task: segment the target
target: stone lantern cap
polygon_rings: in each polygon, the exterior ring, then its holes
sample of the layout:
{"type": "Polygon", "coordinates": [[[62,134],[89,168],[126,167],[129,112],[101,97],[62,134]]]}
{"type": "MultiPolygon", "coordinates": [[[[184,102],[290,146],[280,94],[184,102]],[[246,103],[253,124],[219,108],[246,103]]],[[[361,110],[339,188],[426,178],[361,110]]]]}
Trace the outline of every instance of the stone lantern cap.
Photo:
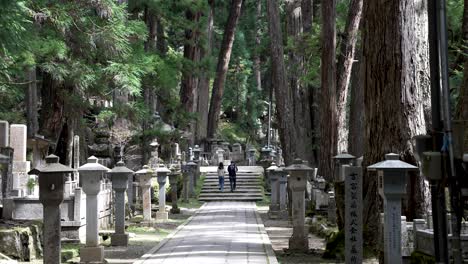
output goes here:
{"type": "Polygon", "coordinates": [[[188,161],[190,162],[186,163],[187,166],[197,166],[197,164],[192,161],[188,161]]]}
{"type": "Polygon", "coordinates": [[[136,173],[135,171],[135,174],[140,175],[148,174],[152,174],[154,172],[148,165],[144,165],[142,169],[137,171],[136,173]]]}
{"type": "Polygon", "coordinates": [[[305,165],[301,159],[295,159],[292,165],[289,166],[283,169],[286,171],[311,171],[314,170],[310,167],[306,165],[305,165]]]}
{"type": "Polygon", "coordinates": [[[266,170],[272,172],[270,171],[275,171],[279,168],[274,161],[273,163],[272,161],[270,168],[269,166],[266,170]]]}
{"type": "Polygon", "coordinates": [[[369,166],[366,168],[370,171],[388,170],[397,171],[417,171],[419,168],[403,161],[399,160],[399,155],[394,153],[390,153],[385,155],[385,161],[379,162],[369,166]]]}
{"type": "Polygon", "coordinates": [[[233,146],[240,146],[242,144],[238,143],[234,143],[233,146]]]}
{"type": "Polygon", "coordinates": [[[200,149],[199,145],[195,145],[193,149],[194,152],[197,152],[198,150],[198,152],[202,150],[200,149]]]}
{"type": "Polygon", "coordinates": [[[0,155],[0,163],[8,163],[9,161],[9,157],[5,155],[1,154],[0,155]]]}
{"type": "Polygon", "coordinates": [[[251,147],[251,149],[250,147],[248,151],[250,152],[254,152],[257,150],[253,147],[251,147]]]}
{"type": "Polygon", "coordinates": [[[356,157],[352,155],[345,152],[342,153],[337,155],[333,157],[333,159],[338,161],[339,162],[345,162],[355,159],[356,157]]]}
{"type": "Polygon", "coordinates": [[[59,163],[59,157],[55,155],[50,155],[46,157],[46,164],[34,169],[27,173],[31,175],[36,175],[40,173],[60,173],[58,172],[66,173],[70,173],[74,171],[73,169],[69,167],[59,163]]]}
{"type": "Polygon", "coordinates": [[[267,152],[268,151],[272,151],[272,148],[267,146],[264,146],[262,149],[262,151],[267,152]]]}
{"type": "Polygon", "coordinates": [[[134,173],[134,171],[125,167],[125,165],[123,161],[119,161],[113,169],[109,171],[109,174],[130,174],[134,173]]]}
{"type": "Polygon", "coordinates": [[[155,140],[151,143],[150,144],[151,147],[155,147],[159,146],[159,142],[158,144],[157,140],[155,140]]]}
{"type": "Polygon", "coordinates": [[[98,163],[98,158],[94,156],[92,156],[87,159],[87,163],[78,168],[78,171],[85,171],[102,172],[106,172],[110,171],[110,169],[98,163]]]}
{"type": "Polygon", "coordinates": [[[159,175],[161,173],[171,173],[171,169],[170,171],[164,164],[162,164],[156,169],[156,173],[159,175]]]}

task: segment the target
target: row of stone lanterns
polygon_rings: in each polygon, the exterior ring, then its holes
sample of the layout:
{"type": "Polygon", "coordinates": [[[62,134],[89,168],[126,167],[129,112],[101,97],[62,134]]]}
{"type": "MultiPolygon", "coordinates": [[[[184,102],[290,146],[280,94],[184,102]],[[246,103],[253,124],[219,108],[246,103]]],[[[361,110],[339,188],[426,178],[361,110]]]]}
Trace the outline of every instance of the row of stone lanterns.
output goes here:
{"type": "MultiPolygon", "coordinates": [[[[87,159],[87,163],[77,169],[81,176],[83,190],[86,195],[86,245],[80,251],[81,263],[104,263],[104,252],[103,247],[99,245],[98,224],[98,196],[101,190],[101,180],[107,172],[112,180],[112,187],[115,192],[115,232],[111,237],[111,246],[128,246],[128,236],[125,232],[125,195],[128,180],[135,172],[126,167],[122,161],[118,162],[112,170],[98,163],[98,159],[93,156],[87,159]]],[[[39,197],[44,209],[44,263],[60,263],[61,257],[61,246],[60,239],[61,223],[60,206],[64,198],[64,184],[66,175],[74,170],[59,163],[59,158],[53,154],[46,158],[45,165],[34,169],[29,173],[39,175],[39,197]]],[[[150,190],[152,177],[157,173],[159,186],[159,211],[156,218],[163,221],[168,219],[168,214],[165,209],[165,185],[169,170],[162,164],[154,171],[147,166],[135,173],[142,189],[143,199],[143,210],[144,220],[151,221],[151,201],[150,190]]],[[[174,172],[169,175],[173,189],[173,213],[177,213],[177,179],[180,173],[174,172]]]]}

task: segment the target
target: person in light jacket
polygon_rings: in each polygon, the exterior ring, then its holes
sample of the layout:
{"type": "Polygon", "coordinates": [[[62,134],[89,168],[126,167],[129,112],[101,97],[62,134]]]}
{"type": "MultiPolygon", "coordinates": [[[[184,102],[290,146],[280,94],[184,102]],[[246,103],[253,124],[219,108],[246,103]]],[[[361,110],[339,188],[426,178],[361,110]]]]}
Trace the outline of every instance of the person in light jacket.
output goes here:
{"type": "Polygon", "coordinates": [[[225,176],[224,166],[222,162],[220,162],[218,168],[217,172],[218,174],[219,186],[219,190],[222,192],[224,188],[224,174],[225,176]]]}

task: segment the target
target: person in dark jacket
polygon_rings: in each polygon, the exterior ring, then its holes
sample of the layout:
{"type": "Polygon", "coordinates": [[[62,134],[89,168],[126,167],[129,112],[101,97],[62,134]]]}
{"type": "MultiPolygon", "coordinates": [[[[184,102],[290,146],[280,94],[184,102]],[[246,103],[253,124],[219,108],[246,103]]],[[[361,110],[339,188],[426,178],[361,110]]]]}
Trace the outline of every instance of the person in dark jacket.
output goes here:
{"type": "Polygon", "coordinates": [[[229,178],[231,190],[231,192],[235,191],[236,187],[236,174],[238,170],[238,169],[234,161],[231,161],[231,163],[228,167],[229,178]]]}

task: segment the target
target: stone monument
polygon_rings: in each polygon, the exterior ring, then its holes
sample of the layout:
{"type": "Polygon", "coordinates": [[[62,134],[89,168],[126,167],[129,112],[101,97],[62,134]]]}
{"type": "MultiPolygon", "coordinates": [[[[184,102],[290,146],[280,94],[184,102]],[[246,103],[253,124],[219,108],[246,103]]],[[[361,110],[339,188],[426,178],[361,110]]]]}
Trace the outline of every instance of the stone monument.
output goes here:
{"type": "Polygon", "coordinates": [[[292,214],[293,234],[289,240],[289,249],[294,251],[307,252],[308,250],[308,232],[305,227],[305,192],[307,181],[308,173],[313,169],[303,164],[303,160],[295,159],[293,164],[285,168],[284,170],[290,173],[289,177],[290,189],[292,193],[292,214]]]}
{"type": "Polygon", "coordinates": [[[165,207],[166,203],[166,195],[165,186],[167,178],[168,173],[172,172],[167,168],[167,167],[162,164],[161,164],[156,171],[159,187],[159,210],[156,214],[156,220],[159,221],[164,221],[168,220],[168,212],[167,212],[165,207]]]}
{"type": "Polygon", "coordinates": [[[131,175],[135,172],[125,167],[124,161],[119,161],[113,169],[108,173],[111,177],[112,183],[112,187],[115,192],[115,202],[114,206],[115,210],[115,233],[111,235],[111,246],[128,246],[129,235],[125,233],[125,192],[127,188],[127,182],[130,175],[131,175]]]}
{"type": "Polygon", "coordinates": [[[154,170],[150,169],[148,165],[144,165],[142,169],[134,173],[136,174],[136,175],[142,191],[142,201],[143,213],[143,217],[145,221],[151,221],[152,216],[151,215],[151,194],[150,192],[152,184],[152,178],[154,174],[154,170]]]}
{"type": "Polygon", "coordinates": [[[14,149],[13,158],[13,196],[23,196],[27,188],[26,186],[29,178],[27,174],[30,169],[30,162],[26,160],[27,136],[27,129],[26,125],[18,124],[12,124],[10,127],[10,146],[14,149]]]}
{"type": "Polygon", "coordinates": [[[288,204],[288,196],[287,198],[288,193],[287,189],[288,189],[287,185],[288,179],[287,175],[288,175],[283,166],[276,168],[275,172],[278,176],[279,196],[279,206],[278,219],[284,220],[288,220],[289,215],[287,206],[288,204]]]}
{"type": "Polygon", "coordinates": [[[273,162],[270,167],[267,168],[267,173],[269,174],[271,189],[271,196],[268,214],[269,217],[273,219],[277,218],[277,215],[279,211],[279,194],[280,190],[279,181],[279,176],[280,176],[277,170],[278,168],[274,162],[273,162]]]}
{"type": "Polygon", "coordinates": [[[180,213],[180,209],[179,209],[177,204],[178,200],[177,193],[177,184],[180,177],[180,173],[174,170],[168,175],[171,188],[171,201],[172,207],[170,211],[173,214],[178,214],[180,213]]]}
{"type": "Polygon", "coordinates": [[[190,175],[190,167],[185,164],[183,165],[182,166],[183,185],[183,201],[185,202],[189,202],[189,185],[190,179],[189,181],[190,175]]]}
{"type": "Polygon", "coordinates": [[[345,259],[346,263],[362,263],[363,259],[363,240],[362,236],[363,230],[363,210],[362,206],[363,202],[362,193],[362,167],[357,167],[345,165],[342,166],[345,177],[345,223],[344,227],[345,231],[345,259]]]}
{"type": "Polygon", "coordinates": [[[402,264],[401,239],[401,200],[406,191],[406,177],[408,171],[417,171],[418,167],[412,165],[399,160],[399,154],[390,153],[385,155],[386,160],[372,165],[368,167],[368,170],[373,171],[377,171],[378,175],[378,183],[379,193],[382,197],[384,201],[384,260],[386,264],[402,264]]]}
{"type": "Polygon", "coordinates": [[[87,163],[80,167],[78,170],[80,174],[83,190],[86,195],[86,246],[80,249],[80,259],[81,263],[104,263],[104,247],[99,245],[98,226],[98,195],[101,190],[101,180],[105,173],[109,171],[108,168],[98,163],[98,158],[92,156],[88,158],[87,163]]]}
{"type": "Polygon", "coordinates": [[[248,158],[247,156],[248,161],[248,165],[251,166],[255,166],[256,164],[255,156],[256,150],[256,149],[252,147],[248,149],[248,158]]]}

